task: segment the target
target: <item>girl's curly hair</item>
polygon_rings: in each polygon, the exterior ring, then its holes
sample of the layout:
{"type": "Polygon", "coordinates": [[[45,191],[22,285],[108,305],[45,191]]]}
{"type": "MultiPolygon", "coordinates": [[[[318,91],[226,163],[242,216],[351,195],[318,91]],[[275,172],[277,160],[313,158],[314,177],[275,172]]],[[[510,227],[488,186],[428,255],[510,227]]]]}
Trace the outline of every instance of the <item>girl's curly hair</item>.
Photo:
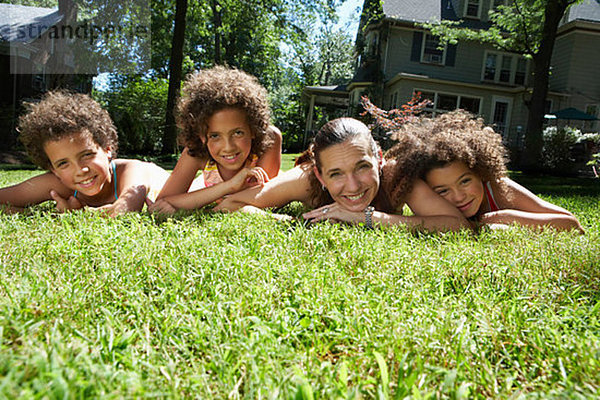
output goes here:
{"type": "Polygon", "coordinates": [[[78,134],[91,139],[103,149],[110,147],[112,152],[116,154],[118,143],[117,130],[107,111],[88,95],[59,90],[47,93],[40,102],[25,104],[30,109],[26,114],[20,117],[18,127],[20,138],[33,162],[37,165],[47,170],[51,170],[51,164],[44,149],[46,142],[51,141],[56,141],[74,134],[78,134]]]}
{"type": "Polygon", "coordinates": [[[502,142],[502,137],[484,124],[482,120],[460,109],[431,118],[423,117],[416,121],[405,124],[391,135],[398,142],[386,153],[385,158],[389,166],[384,183],[386,191],[394,202],[399,202],[403,194],[411,190],[415,179],[423,179],[430,170],[441,167],[455,161],[461,161],[484,181],[496,182],[502,191],[507,189],[502,179],[507,173],[506,164],[508,160],[508,153],[502,142]]]}
{"type": "Polygon", "coordinates": [[[226,108],[237,108],[243,110],[246,114],[248,123],[254,135],[251,152],[259,156],[272,145],[273,140],[267,132],[270,122],[270,111],[266,89],[260,84],[256,78],[240,70],[218,66],[213,68],[195,73],[188,77],[183,88],[183,94],[178,103],[176,115],[177,124],[180,129],[178,140],[179,144],[187,147],[190,155],[197,157],[210,157],[208,150],[202,139],[207,134],[209,118],[216,112],[226,108]]]}

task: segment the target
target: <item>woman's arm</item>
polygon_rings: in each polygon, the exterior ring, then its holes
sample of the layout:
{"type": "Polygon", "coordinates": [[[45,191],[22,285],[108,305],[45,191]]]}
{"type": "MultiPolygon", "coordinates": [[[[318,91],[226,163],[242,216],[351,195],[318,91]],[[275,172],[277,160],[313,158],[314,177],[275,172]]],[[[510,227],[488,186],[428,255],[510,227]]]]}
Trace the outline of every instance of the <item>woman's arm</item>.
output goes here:
{"type": "Polygon", "coordinates": [[[309,172],[302,167],[298,166],[278,176],[266,183],[261,187],[253,187],[237,193],[228,197],[214,209],[218,211],[235,211],[242,207],[249,205],[259,208],[274,207],[280,207],[294,201],[300,201],[307,204],[310,203],[310,189],[309,172]]]}
{"type": "Polygon", "coordinates": [[[585,233],[579,222],[572,213],[563,208],[548,202],[540,198],[524,187],[506,177],[505,182],[507,186],[507,190],[504,194],[496,184],[491,185],[494,192],[499,194],[496,199],[501,210],[483,214],[480,218],[480,222],[484,224],[510,224],[515,223],[526,226],[535,227],[552,227],[558,230],[567,230],[576,229],[581,233],[585,233]]]}
{"type": "Polygon", "coordinates": [[[277,127],[270,125],[266,134],[272,138],[273,142],[271,146],[262,154],[257,163],[257,166],[262,168],[267,174],[269,179],[271,179],[278,175],[280,169],[281,163],[282,141],[282,135],[280,131],[277,127]]]}
{"type": "Polygon", "coordinates": [[[174,169],[157,198],[157,200],[167,197],[187,192],[195,178],[198,171],[203,170],[206,164],[207,160],[194,157],[190,155],[187,148],[185,148],[182,153],[174,169]]]}
{"type": "Polygon", "coordinates": [[[22,212],[24,207],[37,204],[52,199],[51,191],[53,191],[63,198],[69,198],[74,192],[67,188],[55,175],[50,172],[46,172],[15,185],[0,189],[0,204],[7,206],[6,210],[9,212],[22,212]]]}
{"type": "MultiPolygon", "coordinates": [[[[414,230],[437,231],[457,231],[463,228],[471,228],[471,226],[457,209],[434,192],[423,182],[423,181],[417,180],[411,191],[406,197],[406,202],[415,215],[411,216],[374,211],[372,215],[373,225],[404,225],[414,230]]],[[[305,218],[314,222],[329,219],[353,223],[365,223],[365,212],[350,212],[341,207],[336,203],[328,205],[303,214],[305,218]]]]}

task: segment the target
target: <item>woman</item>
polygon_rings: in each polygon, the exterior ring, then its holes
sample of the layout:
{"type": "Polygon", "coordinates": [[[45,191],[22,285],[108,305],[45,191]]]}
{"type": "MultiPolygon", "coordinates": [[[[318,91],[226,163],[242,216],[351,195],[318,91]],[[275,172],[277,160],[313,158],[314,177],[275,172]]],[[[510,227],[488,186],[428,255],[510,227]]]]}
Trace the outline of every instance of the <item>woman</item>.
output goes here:
{"type": "Polygon", "coordinates": [[[456,230],[470,226],[458,210],[435,193],[421,180],[414,182],[410,192],[403,195],[401,199],[390,199],[391,190],[382,190],[381,176],[393,176],[395,162],[384,163],[381,151],[373,139],[367,126],[353,118],[339,118],[325,124],[317,134],[309,149],[297,162],[297,166],[260,187],[251,188],[228,197],[215,209],[233,211],[241,208],[245,211],[256,212],[257,208],[280,207],[292,201],[300,201],[313,209],[302,216],[309,221],[331,220],[357,224],[362,222],[368,227],[375,225],[405,225],[413,229],[435,231],[456,230]],[[405,202],[411,209],[415,216],[402,216],[401,211],[405,202]]]}

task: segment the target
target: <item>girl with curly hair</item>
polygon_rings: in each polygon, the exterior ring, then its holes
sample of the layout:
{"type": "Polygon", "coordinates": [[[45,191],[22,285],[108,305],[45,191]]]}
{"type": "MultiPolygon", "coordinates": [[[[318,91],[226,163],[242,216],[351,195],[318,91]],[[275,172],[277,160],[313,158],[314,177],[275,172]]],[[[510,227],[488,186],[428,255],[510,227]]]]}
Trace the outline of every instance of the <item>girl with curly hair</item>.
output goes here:
{"type": "Polygon", "coordinates": [[[59,212],[86,207],[97,209],[113,216],[129,211],[138,211],[143,208],[146,198],[155,199],[170,174],[154,164],[134,160],[114,159],[118,146],[116,129],[108,113],[88,95],[57,91],[48,93],[39,103],[30,105],[30,111],[19,119],[20,138],[32,160],[39,166],[49,171],[16,185],[0,189],[0,202],[9,213],[23,211],[24,207],[54,199],[59,212]]]}
{"type": "Polygon", "coordinates": [[[423,118],[418,121],[404,125],[394,135],[398,143],[387,153],[387,157],[395,161],[395,170],[389,184],[399,190],[406,191],[415,179],[421,178],[438,194],[454,205],[467,218],[476,226],[483,225],[500,226],[515,223],[521,225],[536,227],[548,226],[560,230],[576,229],[583,233],[580,223],[569,211],[543,200],[522,186],[507,177],[507,151],[503,145],[501,136],[483,124],[482,119],[476,119],[461,109],[432,118],[423,118]]]}
{"type": "Polygon", "coordinates": [[[240,70],[219,66],[190,75],[186,82],[177,109],[177,120],[180,130],[179,141],[185,148],[168,181],[159,196],[159,200],[149,207],[151,211],[171,213],[179,209],[195,209],[220,200],[226,196],[252,186],[263,184],[278,174],[281,160],[281,134],[276,127],[270,125],[270,112],[266,91],[256,78],[240,70]],[[194,180],[198,171],[202,171],[202,176],[194,180]]]}
{"type": "MultiPolygon", "coordinates": [[[[224,200],[216,209],[230,211],[241,209],[247,212],[261,212],[261,208],[282,206],[293,201],[300,201],[313,210],[304,213],[302,217],[311,222],[328,220],[357,224],[362,223],[369,227],[376,225],[401,225],[417,230],[439,231],[456,230],[470,226],[458,210],[436,194],[422,181],[415,182],[410,191],[402,195],[402,202],[392,203],[381,182],[386,180],[387,166],[382,157],[381,150],[374,140],[368,127],[361,122],[351,118],[339,118],[326,123],[316,135],[309,149],[297,162],[296,167],[280,175],[262,187],[251,188],[231,196],[224,200]],[[415,215],[404,216],[401,209],[406,202],[415,215]]],[[[291,217],[274,214],[275,218],[286,219],[291,217]]]]}

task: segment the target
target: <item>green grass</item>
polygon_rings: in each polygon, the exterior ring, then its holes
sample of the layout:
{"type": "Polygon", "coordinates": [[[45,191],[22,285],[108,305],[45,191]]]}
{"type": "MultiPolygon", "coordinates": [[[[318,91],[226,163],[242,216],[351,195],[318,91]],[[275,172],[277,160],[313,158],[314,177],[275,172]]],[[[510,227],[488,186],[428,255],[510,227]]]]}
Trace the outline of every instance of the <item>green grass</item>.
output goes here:
{"type": "MultiPolygon", "coordinates": [[[[373,230],[325,224],[310,226],[277,222],[261,216],[196,212],[168,218],[136,213],[111,220],[83,212],[61,215],[50,212],[50,204],[38,206],[25,215],[0,215],[0,397],[9,398],[324,398],[595,398],[600,387],[600,209],[598,205],[598,181],[571,181],[582,190],[555,189],[562,178],[543,192],[545,178],[528,181],[541,196],[571,209],[580,219],[588,234],[537,232],[519,228],[483,233],[476,238],[467,234],[413,235],[401,228],[373,230]]],[[[32,171],[0,171],[0,184],[5,185],[31,175],[32,171]]],[[[301,208],[294,204],[287,211],[297,212],[301,208]]]]}

